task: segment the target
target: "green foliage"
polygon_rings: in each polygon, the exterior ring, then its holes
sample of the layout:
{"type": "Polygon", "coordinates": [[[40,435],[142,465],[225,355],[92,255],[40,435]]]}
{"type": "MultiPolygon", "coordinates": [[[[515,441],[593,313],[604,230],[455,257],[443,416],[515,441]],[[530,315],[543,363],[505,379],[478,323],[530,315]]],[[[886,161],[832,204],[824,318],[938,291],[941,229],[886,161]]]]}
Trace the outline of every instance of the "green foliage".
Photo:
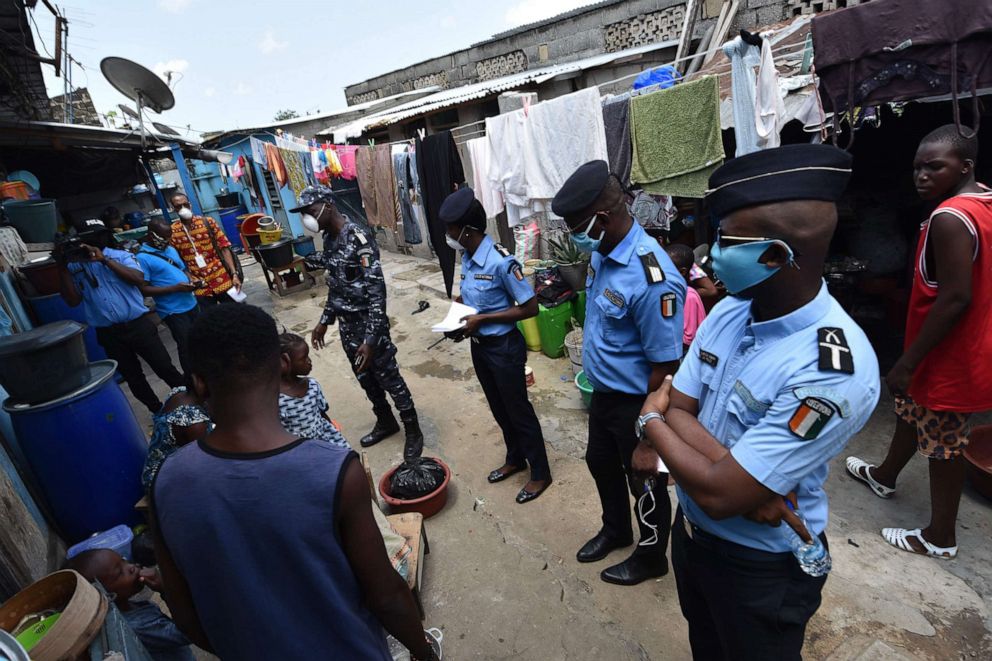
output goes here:
{"type": "Polygon", "coordinates": [[[279,110],[275,115],[273,121],[282,121],[296,118],[301,117],[297,111],[290,109],[285,109],[283,110],[279,110]]]}
{"type": "Polygon", "coordinates": [[[548,236],[547,241],[551,251],[551,256],[554,261],[559,264],[577,264],[588,260],[588,255],[580,251],[570,239],[566,233],[560,233],[555,236],[548,236]]]}

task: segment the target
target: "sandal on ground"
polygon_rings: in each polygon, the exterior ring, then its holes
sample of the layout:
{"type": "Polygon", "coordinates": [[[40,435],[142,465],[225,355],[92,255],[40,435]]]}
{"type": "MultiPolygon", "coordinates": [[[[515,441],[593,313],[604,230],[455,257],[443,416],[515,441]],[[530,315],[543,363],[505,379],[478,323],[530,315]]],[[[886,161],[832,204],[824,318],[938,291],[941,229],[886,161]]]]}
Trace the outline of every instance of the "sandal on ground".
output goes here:
{"type": "Polygon", "coordinates": [[[902,550],[916,554],[947,560],[955,558],[958,550],[958,546],[948,547],[938,547],[930,543],[923,537],[921,529],[889,528],[883,528],[881,532],[882,537],[890,544],[902,550]],[[919,551],[909,543],[909,538],[916,538],[924,549],[923,553],[919,551]]]}
{"type": "Polygon", "coordinates": [[[526,470],[526,466],[522,466],[506,471],[502,471],[498,469],[491,471],[487,478],[488,483],[498,483],[510,477],[515,474],[526,470]]]}
{"type": "Polygon", "coordinates": [[[875,466],[868,463],[857,457],[851,456],[846,459],[846,467],[849,474],[853,477],[866,485],[879,497],[885,499],[889,498],[895,493],[895,489],[886,486],[876,481],[870,474],[870,469],[875,468],[875,466]]]}

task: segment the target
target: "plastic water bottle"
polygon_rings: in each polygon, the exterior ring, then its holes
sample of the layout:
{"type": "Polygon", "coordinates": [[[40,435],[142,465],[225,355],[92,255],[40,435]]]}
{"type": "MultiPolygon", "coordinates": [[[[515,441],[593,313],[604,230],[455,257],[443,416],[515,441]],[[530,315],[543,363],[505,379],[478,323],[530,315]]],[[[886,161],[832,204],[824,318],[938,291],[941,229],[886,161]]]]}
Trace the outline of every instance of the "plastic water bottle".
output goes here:
{"type": "MultiPolygon", "coordinates": [[[[788,543],[802,570],[809,575],[815,577],[825,576],[832,569],[832,562],[829,553],[818,536],[811,534],[813,541],[807,544],[784,520],[780,527],[788,543]]],[[[807,522],[801,512],[793,507],[787,499],[788,506],[802,522],[804,527],[809,530],[807,522]]]]}

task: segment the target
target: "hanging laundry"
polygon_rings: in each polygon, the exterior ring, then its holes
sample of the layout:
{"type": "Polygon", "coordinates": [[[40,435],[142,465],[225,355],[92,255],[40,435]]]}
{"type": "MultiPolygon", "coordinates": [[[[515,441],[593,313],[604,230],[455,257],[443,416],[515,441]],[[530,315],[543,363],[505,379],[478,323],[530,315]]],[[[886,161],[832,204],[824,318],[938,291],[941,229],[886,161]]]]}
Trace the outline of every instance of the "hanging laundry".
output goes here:
{"type": "Polygon", "coordinates": [[[296,151],[295,154],[300,163],[306,187],[317,183],[315,174],[309,150],[296,151]]]}
{"type": "Polygon", "coordinates": [[[251,137],[249,141],[252,154],[252,160],[266,170],[270,169],[267,162],[267,157],[265,143],[257,138],[251,137]]]}
{"type": "Polygon", "coordinates": [[[778,72],[773,59],[771,43],[768,39],[762,40],[760,64],[757,75],[757,81],[754,112],[754,120],[756,127],[759,148],[764,149],[774,148],[781,145],[780,132],[786,120],[786,110],[780,89],[778,72]]]}
{"type": "Polygon", "coordinates": [[[335,145],[333,147],[341,165],[341,177],[347,180],[357,180],[356,155],[359,147],[352,145],[335,145]]]}
{"type": "Polygon", "coordinates": [[[286,169],[287,179],[294,196],[298,197],[307,184],[301,161],[297,153],[284,148],[279,148],[278,151],[282,161],[286,169]]]}
{"type": "Polygon", "coordinates": [[[288,175],[285,164],[278,149],[274,144],[266,142],[264,147],[268,168],[279,187],[284,187],[288,181],[288,175]]]}
{"type": "Polygon", "coordinates": [[[416,144],[418,174],[427,218],[428,233],[441,267],[447,294],[450,299],[453,282],[455,253],[445,242],[446,228],[438,214],[441,205],[446,197],[465,182],[463,167],[450,131],[442,131],[418,140],[416,144]]]}
{"type": "Polygon", "coordinates": [[[628,92],[621,95],[606,97],[602,103],[602,108],[607,147],[609,169],[618,176],[624,185],[629,185],[631,165],[631,149],[629,115],[630,100],[631,96],[628,92]]]}
{"type": "Polygon", "coordinates": [[[707,76],[693,82],[681,83],[670,89],[632,98],[630,107],[631,133],[633,151],[631,181],[641,185],[648,193],[701,198],[706,191],[709,175],[723,162],[724,154],[720,129],[719,97],[717,76],[707,76]]]}
{"type": "Polygon", "coordinates": [[[342,175],[343,169],[337,154],[333,149],[325,148],[322,152],[323,157],[327,164],[327,169],[331,177],[339,177],[342,175]]]}
{"type": "Polygon", "coordinates": [[[755,120],[756,79],[754,69],[760,62],[760,52],[757,46],[751,45],[738,36],[721,47],[731,62],[732,91],[731,97],[736,145],[735,156],[740,156],[760,150],[759,141],[755,120]]]}
{"type": "Polygon", "coordinates": [[[377,224],[384,226],[390,230],[395,231],[398,218],[397,214],[396,185],[393,168],[392,149],[388,143],[373,147],[373,178],[379,218],[377,224]]]}
{"type": "Polygon", "coordinates": [[[404,239],[407,244],[422,244],[422,237],[411,196],[412,182],[410,178],[410,161],[412,156],[405,145],[398,145],[393,148],[392,158],[396,185],[396,193],[399,205],[398,217],[402,220],[404,239]]]}
{"type": "Polygon", "coordinates": [[[358,186],[366,216],[370,225],[379,225],[379,218],[373,173],[373,151],[371,147],[362,146],[357,148],[355,156],[356,170],[358,186]]]}
{"type": "Polygon", "coordinates": [[[310,152],[310,156],[313,172],[318,182],[325,184],[329,181],[329,174],[327,171],[326,159],[322,159],[323,153],[322,151],[315,147],[311,147],[310,152]]]}
{"type": "Polygon", "coordinates": [[[487,218],[494,218],[505,208],[502,196],[498,190],[494,189],[489,173],[489,168],[491,160],[491,148],[489,139],[485,136],[466,141],[465,145],[469,154],[472,167],[472,185],[476,197],[482,205],[486,213],[487,218]]]}
{"type": "Polygon", "coordinates": [[[525,143],[527,194],[531,200],[548,200],[548,205],[569,176],[581,165],[593,160],[607,160],[608,158],[601,99],[597,88],[589,88],[531,106],[526,114],[528,139],[525,143]]]}
{"type": "Polygon", "coordinates": [[[417,168],[417,157],[415,148],[411,145],[407,151],[407,157],[406,171],[408,183],[408,193],[417,229],[415,237],[411,231],[405,237],[408,243],[418,244],[423,242],[423,228],[427,226],[426,216],[419,184],[419,176],[417,168]]]}
{"type": "Polygon", "coordinates": [[[523,145],[526,141],[526,118],[522,109],[486,119],[486,137],[490,144],[490,161],[488,173],[493,189],[501,194],[505,205],[509,227],[513,227],[522,220],[535,214],[527,194],[527,182],[526,163],[523,152],[523,145]]]}

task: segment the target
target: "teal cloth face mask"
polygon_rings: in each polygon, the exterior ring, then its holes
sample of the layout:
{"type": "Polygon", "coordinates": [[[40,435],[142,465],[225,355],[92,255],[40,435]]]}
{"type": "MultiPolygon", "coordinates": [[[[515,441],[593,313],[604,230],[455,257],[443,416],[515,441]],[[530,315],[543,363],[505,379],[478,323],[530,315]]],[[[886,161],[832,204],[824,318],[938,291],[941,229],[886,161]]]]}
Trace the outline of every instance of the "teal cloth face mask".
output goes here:
{"type": "Polygon", "coordinates": [[[591,238],[588,233],[591,229],[599,214],[595,214],[590,220],[583,232],[574,232],[570,233],[570,238],[576,248],[585,253],[593,253],[599,248],[605,230],[601,233],[599,238],[591,238]]]}
{"type": "Polygon", "coordinates": [[[720,234],[710,250],[715,274],[723,283],[730,294],[735,295],[766,280],[779,271],[781,267],[770,267],[758,261],[768,248],[775,244],[781,245],[788,251],[789,263],[794,264],[794,252],[785,242],[777,239],[720,236],[720,234]],[[720,239],[748,241],[749,242],[721,248],[720,239]]]}

